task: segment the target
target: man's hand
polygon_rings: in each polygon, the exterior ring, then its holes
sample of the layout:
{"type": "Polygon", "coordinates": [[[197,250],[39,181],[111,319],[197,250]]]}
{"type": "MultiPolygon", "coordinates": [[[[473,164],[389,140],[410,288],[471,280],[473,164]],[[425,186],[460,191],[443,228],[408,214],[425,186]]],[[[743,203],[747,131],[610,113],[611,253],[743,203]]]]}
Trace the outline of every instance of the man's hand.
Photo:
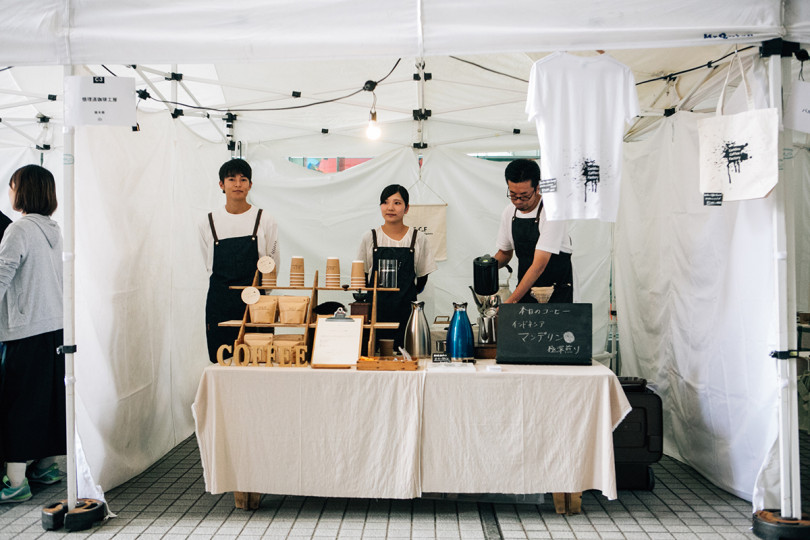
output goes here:
{"type": "Polygon", "coordinates": [[[515,290],[506,301],[506,303],[517,303],[526,295],[537,280],[541,276],[547,265],[551,255],[551,253],[541,250],[535,250],[532,264],[518,284],[515,290]]]}

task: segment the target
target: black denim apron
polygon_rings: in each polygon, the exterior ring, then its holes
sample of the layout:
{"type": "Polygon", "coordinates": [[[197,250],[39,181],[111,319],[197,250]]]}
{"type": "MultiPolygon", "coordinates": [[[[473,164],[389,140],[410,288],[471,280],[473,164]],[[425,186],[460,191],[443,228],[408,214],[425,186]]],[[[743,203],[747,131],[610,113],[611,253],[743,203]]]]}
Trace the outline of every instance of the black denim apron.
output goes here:
{"type": "Polygon", "coordinates": [[[238,336],[239,328],[219,327],[218,323],[224,321],[242,319],[246,308],[239,290],[228,289],[232,286],[252,285],[259,257],[258,253],[257,234],[263,209],[259,209],[252,235],[223,239],[218,239],[211,213],[207,214],[214,240],[213,262],[206,304],[206,330],[209,358],[212,363],[216,363],[216,353],[221,345],[226,344],[232,347],[238,336]]]}
{"type": "Polygon", "coordinates": [[[414,229],[410,247],[378,247],[376,231],[372,229],[373,251],[373,270],[371,274],[369,286],[373,286],[374,276],[378,269],[378,262],[382,259],[393,259],[398,261],[397,284],[399,291],[393,292],[377,292],[377,320],[381,322],[398,322],[401,326],[396,330],[381,330],[377,333],[379,338],[395,339],[394,347],[396,352],[398,347],[403,346],[405,330],[412,309],[411,302],[417,299],[415,263],[415,246],[417,230],[414,229]]]}
{"type": "MultiPolygon", "coordinates": [[[[515,251],[518,261],[518,284],[533,262],[537,244],[540,234],[538,226],[540,214],[543,208],[543,202],[541,198],[535,218],[518,218],[516,207],[512,220],[512,234],[515,251]]],[[[556,303],[573,302],[573,297],[571,253],[561,253],[551,255],[546,267],[532,287],[540,287],[552,286],[556,287],[548,303],[556,303]]],[[[537,303],[529,291],[519,302],[524,303],[537,303]]]]}

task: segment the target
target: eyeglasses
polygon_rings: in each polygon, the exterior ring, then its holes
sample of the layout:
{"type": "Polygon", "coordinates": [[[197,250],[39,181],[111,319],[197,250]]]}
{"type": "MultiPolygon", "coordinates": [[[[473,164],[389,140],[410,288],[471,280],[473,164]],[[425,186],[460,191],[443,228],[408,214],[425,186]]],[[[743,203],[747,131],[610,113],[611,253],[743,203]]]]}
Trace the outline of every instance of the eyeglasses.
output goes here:
{"type": "Polygon", "coordinates": [[[519,195],[508,191],[507,196],[510,200],[515,201],[527,201],[531,199],[536,193],[534,192],[529,193],[531,194],[523,195],[519,195]]]}

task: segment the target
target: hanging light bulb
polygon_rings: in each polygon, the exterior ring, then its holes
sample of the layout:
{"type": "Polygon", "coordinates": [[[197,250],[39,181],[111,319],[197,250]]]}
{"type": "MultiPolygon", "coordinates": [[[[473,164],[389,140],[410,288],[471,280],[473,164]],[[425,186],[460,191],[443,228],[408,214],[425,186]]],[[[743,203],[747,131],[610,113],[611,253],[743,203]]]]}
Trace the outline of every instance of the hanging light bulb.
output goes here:
{"type": "Polygon", "coordinates": [[[375,140],[379,139],[381,132],[380,128],[377,122],[376,111],[372,110],[370,113],[370,117],[368,126],[366,130],[366,134],[368,139],[375,140]]]}
{"type": "Polygon", "coordinates": [[[370,108],[369,123],[366,132],[367,138],[371,140],[378,140],[381,134],[381,131],[377,123],[376,106],[376,95],[373,90],[376,84],[372,81],[367,81],[365,88],[369,88],[373,97],[373,101],[371,109],[370,108]]]}

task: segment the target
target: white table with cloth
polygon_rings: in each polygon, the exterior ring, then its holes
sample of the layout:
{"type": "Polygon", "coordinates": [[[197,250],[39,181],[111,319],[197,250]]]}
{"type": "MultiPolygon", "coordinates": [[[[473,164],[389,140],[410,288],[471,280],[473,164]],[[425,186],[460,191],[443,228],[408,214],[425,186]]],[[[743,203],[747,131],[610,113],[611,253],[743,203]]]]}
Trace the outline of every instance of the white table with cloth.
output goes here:
{"type": "Polygon", "coordinates": [[[501,365],[502,373],[486,371],[492,360],[479,360],[475,372],[438,373],[420,367],[420,371],[367,371],[300,368],[211,366],[204,371],[193,408],[207,492],[216,493],[231,491],[335,497],[384,498],[413,498],[425,493],[510,493],[577,492],[595,488],[611,499],[616,497],[612,431],[631,409],[615,374],[597,362],[589,366],[543,366],[501,365]]]}
{"type": "Polygon", "coordinates": [[[474,373],[428,373],[425,385],[421,450],[422,492],[527,494],[560,492],[573,493],[596,488],[611,500],[617,497],[612,433],[631,408],[616,376],[607,367],[595,362],[589,366],[500,365],[502,372],[486,372],[486,366],[495,364],[495,360],[479,360],[474,373]]]}

